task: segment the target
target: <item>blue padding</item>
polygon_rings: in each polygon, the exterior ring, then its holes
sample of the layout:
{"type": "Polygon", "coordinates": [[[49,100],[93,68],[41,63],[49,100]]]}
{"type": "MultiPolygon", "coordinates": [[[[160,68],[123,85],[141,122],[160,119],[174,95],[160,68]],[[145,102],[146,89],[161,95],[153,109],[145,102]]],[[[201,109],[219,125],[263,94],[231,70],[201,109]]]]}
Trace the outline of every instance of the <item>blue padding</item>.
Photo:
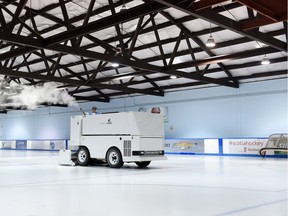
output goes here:
{"type": "Polygon", "coordinates": [[[218,139],[219,147],[218,145],[219,149],[219,155],[223,155],[223,139],[218,139]]]}
{"type": "MultiPolygon", "coordinates": [[[[219,155],[221,154],[205,153],[201,153],[185,152],[165,152],[165,155],[198,155],[207,156],[205,155],[210,156],[229,156],[246,157],[262,157],[261,155],[255,154],[225,154],[219,155]]],[[[265,158],[267,157],[270,158],[288,158],[288,155],[266,155],[265,158]]]]}

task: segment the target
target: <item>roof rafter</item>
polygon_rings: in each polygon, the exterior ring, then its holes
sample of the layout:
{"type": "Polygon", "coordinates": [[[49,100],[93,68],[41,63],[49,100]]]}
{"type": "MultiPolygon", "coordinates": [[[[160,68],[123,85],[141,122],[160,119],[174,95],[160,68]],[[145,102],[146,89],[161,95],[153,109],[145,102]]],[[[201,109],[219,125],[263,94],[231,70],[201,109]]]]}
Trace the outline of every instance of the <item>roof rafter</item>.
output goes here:
{"type": "Polygon", "coordinates": [[[254,40],[259,41],[276,49],[282,51],[287,52],[287,43],[281,41],[259,31],[249,30],[250,31],[245,31],[241,29],[241,27],[238,22],[235,21],[213,11],[214,10],[209,10],[205,9],[200,11],[194,11],[188,8],[186,4],[184,3],[178,3],[177,1],[173,0],[153,0],[167,6],[172,7],[191,15],[205,20],[240,34],[244,36],[254,40]]]}
{"type": "Polygon", "coordinates": [[[232,54],[223,55],[215,56],[198,60],[193,61],[189,62],[185,62],[172,65],[167,67],[166,70],[168,71],[183,68],[189,67],[193,67],[197,65],[200,66],[200,65],[215,64],[222,62],[240,59],[241,58],[245,58],[252,57],[256,55],[262,55],[266,54],[273,53],[277,52],[277,50],[271,47],[264,47],[260,48],[253,50],[244,51],[232,54]]]}
{"type": "MultiPolygon", "coordinates": [[[[108,56],[104,54],[78,48],[66,46],[59,44],[55,44],[46,48],[63,53],[67,53],[84,57],[94,59],[112,62],[119,62],[119,64],[128,66],[140,69],[142,69],[154,72],[164,73],[177,76],[184,77],[190,79],[200,80],[204,82],[217,84],[237,88],[240,86],[236,83],[224,82],[220,82],[216,79],[205,77],[203,77],[198,74],[188,74],[184,72],[176,71],[178,68],[171,70],[165,70],[161,67],[145,63],[142,61],[134,61],[126,59],[120,56],[114,56],[108,55],[108,56]]],[[[19,43],[23,44],[23,36],[12,36],[8,37],[6,34],[3,38],[0,34],[0,39],[11,41],[12,37],[14,39],[13,43],[19,43]]],[[[45,48],[44,46],[38,43],[33,44],[33,39],[26,39],[27,45],[37,47],[37,45],[39,49],[45,48]]],[[[173,66],[167,67],[169,68],[173,66]]],[[[1,60],[1,54],[0,57],[1,60]]]]}
{"type": "Polygon", "coordinates": [[[83,100],[107,102],[114,98],[132,96],[143,94],[162,96],[168,91],[206,87],[219,85],[236,88],[243,82],[259,81],[267,79],[278,79],[287,78],[287,57],[283,57],[287,52],[287,22],[283,14],[286,10],[282,4],[285,0],[274,2],[259,0],[237,0],[233,1],[215,0],[151,0],[134,1],[110,0],[100,4],[97,0],[78,2],[70,0],[60,0],[56,2],[46,2],[42,5],[25,0],[9,0],[0,4],[0,77],[11,84],[22,85],[35,85],[47,82],[54,82],[61,83],[76,100],[83,100]],[[217,43],[215,47],[211,48],[206,47],[205,40],[211,32],[215,38],[217,43]],[[267,53],[272,65],[261,65],[261,60],[267,53]],[[118,68],[112,67],[112,61],[121,64],[118,68]],[[125,3],[127,10],[120,10],[125,3]],[[171,75],[175,75],[178,79],[170,79],[171,75]],[[209,22],[216,24],[209,28],[209,22]],[[12,15],[18,14],[17,19],[12,15]],[[272,24],[264,27],[268,22],[272,24]],[[257,44],[263,48],[256,48],[257,44]]]}
{"type": "Polygon", "coordinates": [[[88,86],[103,89],[111,89],[128,93],[148,94],[158,96],[163,96],[163,93],[160,93],[152,91],[151,90],[147,91],[142,89],[128,88],[126,87],[124,88],[118,85],[97,84],[95,83],[86,83],[79,80],[72,79],[68,79],[63,77],[48,76],[42,75],[35,73],[30,73],[10,70],[3,67],[0,67],[1,71],[0,74],[9,75],[7,76],[14,77],[22,77],[40,80],[64,83],[76,86],[88,86]]]}
{"type": "MultiPolygon", "coordinates": [[[[169,20],[174,23],[175,23],[175,25],[188,35],[193,41],[197,43],[199,47],[200,47],[211,57],[215,56],[215,55],[212,51],[208,49],[204,43],[197,37],[192,34],[188,29],[181,24],[180,23],[176,23],[176,21],[171,15],[166,12],[161,12],[161,14],[167,18],[169,20]]],[[[231,74],[220,61],[219,63],[217,63],[234,83],[239,86],[239,85],[238,81],[235,80],[231,74]]]]}

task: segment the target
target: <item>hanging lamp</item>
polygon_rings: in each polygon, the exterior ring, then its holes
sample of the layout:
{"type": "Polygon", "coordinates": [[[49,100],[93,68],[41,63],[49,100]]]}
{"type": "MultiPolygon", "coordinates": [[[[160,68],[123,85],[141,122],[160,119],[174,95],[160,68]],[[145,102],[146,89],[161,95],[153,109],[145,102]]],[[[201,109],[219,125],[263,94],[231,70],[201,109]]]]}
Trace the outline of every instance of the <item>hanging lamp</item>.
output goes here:
{"type": "Polygon", "coordinates": [[[212,36],[211,29],[211,22],[210,24],[210,34],[208,39],[206,43],[206,46],[209,47],[214,47],[216,45],[215,41],[212,36]]]}

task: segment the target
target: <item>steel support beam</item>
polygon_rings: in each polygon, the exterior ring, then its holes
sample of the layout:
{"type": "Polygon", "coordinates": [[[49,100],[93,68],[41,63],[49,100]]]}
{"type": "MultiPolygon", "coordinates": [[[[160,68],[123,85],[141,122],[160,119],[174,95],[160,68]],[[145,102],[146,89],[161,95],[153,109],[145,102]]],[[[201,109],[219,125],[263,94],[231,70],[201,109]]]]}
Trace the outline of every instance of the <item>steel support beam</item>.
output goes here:
{"type": "Polygon", "coordinates": [[[264,47],[256,49],[245,51],[233,54],[222,55],[210,57],[205,59],[203,59],[187,62],[180,63],[169,66],[165,69],[168,71],[171,71],[184,68],[210,64],[218,64],[218,63],[227,61],[236,60],[242,58],[246,58],[255,56],[260,55],[264,55],[266,54],[278,52],[276,49],[269,47],[264,47]]]}
{"type": "Polygon", "coordinates": [[[174,0],[153,0],[167,6],[177,9],[192,16],[203,19],[214,24],[230,30],[249,38],[263,43],[276,49],[282,51],[287,52],[287,43],[283,42],[282,41],[272,37],[259,31],[252,30],[246,31],[243,30],[240,23],[215,12],[212,10],[207,9],[198,11],[193,11],[192,9],[188,8],[186,3],[178,3],[178,1],[174,0]]]}
{"type": "Polygon", "coordinates": [[[159,96],[164,96],[164,94],[162,93],[157,92],[153,91],[146,91],[146,90],[124,87],[117,85],[100,84],[95,83],[91,84],[92,83],[86,83],[82,81],[73,79],[68,79],[63,77],[59,77],[43,75],[35,73],[30,73],[10,70],[3,67],[0,67],[0,74],[5,75],[12,77],[16,77],[32,79],[51,82],[57,82],[69,84],[75,86],[86,86],[93,87],[101,89],[110,89],[118,91],[120,91],[128,93],[135,93],[152,95],[159,96]]]}
{"type": "MultiPolygon", "coordinates": [[[[162,73],[171,75],[175,75],[178,77],[182,77],[184,78],[197,80],[209,83],[213,83],[215,84],[222,85],[230,87],[238,88],[240,86],[236,83],[226,82],[220,82],[216,79],[200,76],[199,74],[182,72],[181,71],[171,70],[168,71],[161,67],[149,64],[142,61],[135,61],[124,58],[120,56],[113,56],[105,54],[95,52],[78,48],[66,46],[59,44],[55,44],[45,48],[48,49],[63,53],[70,54],[98,60],[113,62],[118,62],[120,65],[124,65],[140,69],[158,73],[162,73]]],[[[8,37],[6,34],[5,40],[14,43],[19,43],[23,44],[25,41],[25,37],[18,35],[19,36],[8,37]],[[8,39],[13,37],[14,42],[8,39]]],[[[33,39],[28,39],[27,45],[35,47],[39,46],[38,49],[45,49],[42,44],[37,41],[37,43],[33,44],[33,39]]],[[[0,39],[4,39],[0,33],[0,39]]],[[[0,62],[1,60],[1,54],[0,56],[0,62]]]]}

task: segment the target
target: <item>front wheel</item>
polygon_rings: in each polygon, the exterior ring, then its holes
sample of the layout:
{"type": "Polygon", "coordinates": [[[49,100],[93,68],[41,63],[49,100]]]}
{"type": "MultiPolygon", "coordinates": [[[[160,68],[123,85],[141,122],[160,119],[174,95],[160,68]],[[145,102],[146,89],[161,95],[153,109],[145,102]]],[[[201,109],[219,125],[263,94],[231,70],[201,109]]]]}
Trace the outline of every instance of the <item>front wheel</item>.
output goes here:
{"type": "Polygon", "coordinates": [[[119,168],[123,166],[123,162],[121,152],[116,148],[112,148],[108,151],[106,159],[108,163],[108,165],[112,168],[119,168]]]}
{"type": "Polygon", "coordinates": [[[90,154],[88,149],[84,147],[80,147],[78,151],[77,152],[77,161],[79,165],[83,166],[87,166],[89,162],[90,158],[90,154]]]}
{"type": "Polygon", "coordinates": [[[148,166],[151,162],[152,161],[145,161],[141,162],[134,162],[139,166],[137,167],[143,168],[148,166]]]}

